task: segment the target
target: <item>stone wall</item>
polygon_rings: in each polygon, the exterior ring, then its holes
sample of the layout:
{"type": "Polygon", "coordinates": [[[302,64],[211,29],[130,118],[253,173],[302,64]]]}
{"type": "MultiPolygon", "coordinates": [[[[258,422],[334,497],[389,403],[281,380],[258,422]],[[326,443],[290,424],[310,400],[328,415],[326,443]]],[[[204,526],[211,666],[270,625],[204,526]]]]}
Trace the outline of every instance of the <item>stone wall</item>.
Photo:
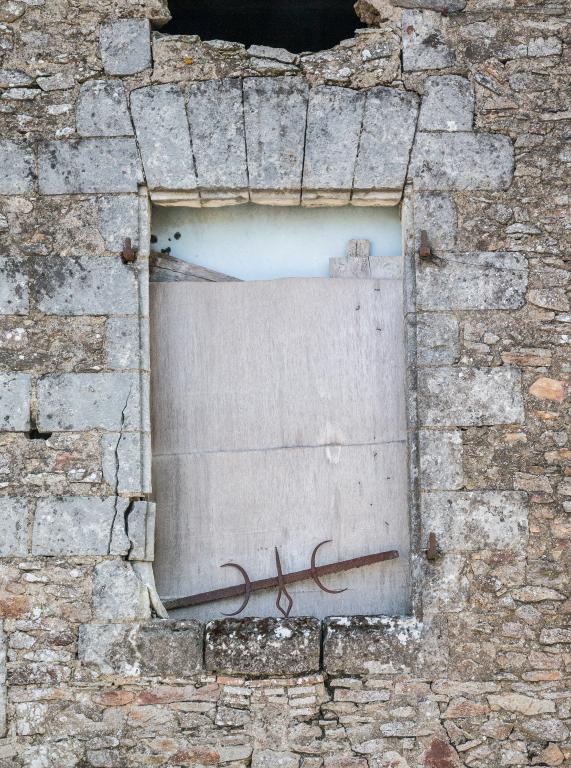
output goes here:
{"type": "Polygon", "coordinates": [[[569,309],[567,287],[569,125],[564,86],[569,77],[568,24],[563,3],[484,0],[358,0],[363,29],[331,51],[297,57],[285,51],[154,33],[168,15],[162,0],[85,3],[80,0],[3,0],[0,5],[0,622],[0,767],[44,768],[218,765],[263,768],[439,768],[570,764],[569,459],[565,415],[569,309]],[[419,415],[410,446],[419,457],[411,508],[416,548],[414,617],[220,621],[207,625],[166,621],[152,581],[154,507],[149,501],[147,294],[149,237],[148,196],[200,205],[225,200],[314,204],[395,202],[402,194],[410,289],[411,411],[419,415]],[[203,114],[224,97],[220,118],[242,114],[247,152],[241,156],[233,132],[211,132],[203,114]],[[119,255],[127,236],[138,250],[135,264],[125,265],[119,255]],[[440,557],[427,562],[424,552],[429,531],[436,532],[440,557]],[[418,258],[421,229],[427,230],[432,258],[418,258]],[[326,168],[328,146],[336,159],[326,168]]]}

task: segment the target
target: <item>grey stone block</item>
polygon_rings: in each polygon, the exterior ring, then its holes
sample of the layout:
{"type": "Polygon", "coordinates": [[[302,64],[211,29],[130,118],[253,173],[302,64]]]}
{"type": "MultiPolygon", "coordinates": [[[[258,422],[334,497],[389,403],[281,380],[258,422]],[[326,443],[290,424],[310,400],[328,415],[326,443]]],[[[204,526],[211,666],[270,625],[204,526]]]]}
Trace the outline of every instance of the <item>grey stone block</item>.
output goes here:
{"type": "Polygon", "coordinates": [[[150,24],[147,19],[122,19],[102,24],[100,32],[100,52],[103,65],[106,72],[112,75],[129,75],[137,73],[151,66],[151,51],[150,24]]]}
{"type": "Polygon", "coordinates": [[[155,621],[157,622],[122,624],[88,624],[80,626],[79,635],[78,654],[81,662],[94,667],[102,674],[129,677],[139,677],[184,678],[193,676],[201,671],[203,654],[203,633],[201,624],[194,621],[155,621]]]}
{"type": "Polygon", "coordinates": [[[419,132],[416,137],[409,174],[418,190],[506,190],[512,182],[514,170],[514,154],[512,142],[508,137],[497,134],[459,132],[455,133],[445,132],[435,133],[419,132]]]}
{"type": "Polygon", "coordinates": [[[205,656],[206,669],[220,673],[261,676],[305,674],[319,670],[321,630],[319,620],[311,618],[246,618],[244,619],[228,619],[210,622],[206,627],[205,656]]]}
{"type": "Polygon", "coordinates": [[[68,496],[43,498],[38,500],[33,528],[32,547],[33,554],[50,556],[127,554],[129,547],[129,541],[125,533],[124,516],[127,505],[127,500],[114,497],[90,497],[68,496]]]}
{"type": "Polygon", "coordinates": [[[148,320],[144,318],[139,319],[136,315],[109,318],[106,325],[106,352],[108,365],[112,368],[125,369],[142,367],[141,354],[141,323],[148,324],[148,320]]]}
{"type": "Polygon", "coordinates": [[[135,373],[78,373],[45,375],[38,382],[38,428],[43,431],[79,431],[93,429],[102,429],[111,431],[138,430],[141,425],[141,404],[139,375],[135,373]]]}
{"type": "Polygon", "coordinates": [[[105,193],[137,192],[138,183],[142,178],[136,143],[132,138],[89,138],[80,140],[47,142],[40,146],[39,157],[39,185],[41,194],[51,195],[100,192],[105,193]]]}
{"type": "Polygon", "coordinates": [[[197,186],[190,136],[183,95],[177,84],[151,86],[138,89],[131,93],[131,112],[142,157],[147,183],[151,189],[195,191],[197,186]]]}
{"type": "Polygon", "coordinates": [[[419,118],[419,131],[472,131],[474,111],[474,90],[470,80],[459,76],[449,75],[428,77],[425,82],[424,91],[419,118]]]}
{"type": "Polygon", "coordinates": [[[446,38],[447,28],[447,19],[440,14],[432,11],[412,10],[406,10],[402,16],[403,71],[418,71],[440,69],[456,65],[456,54],[446,38]]]}
{"type": "Polygon", "coordinates": [[[99,257],[82,256],[78,257],[54,257],[38,259],[32,265],[37,306],[44,313],[54,315],[112,315],[117,313],[134,314],[138,312],[138,296],[137,275],[133,268],[115,257],[99,257]]]}
{"type": "Polygon", "coordinates": [[[420,234],[422,230],[426,231],[431,249],[435,252],[452,250],[455,246],[457,230],[457,210],[454,201],[447,195],[430,192],[419,192],[414,194],[414,220],[417,249],[420,245],[420,234]]]}
{"type": "Polygon", "coordinates": [[[28,277],[22,261],[16,258],[4,257],[0,257],[0,315],[20,315],[28,313],[28,277]]]}
{"type": "Polygon", "coordinates": [[[421,510],[423,537],[423,546],[426,546],[429,532],[434,532],[441,550],[445,552],[468,552],[486,549],[514,550],[520,552],[525,551],[528,534],[528,514],[525,493],[511,491],[487,491],[469,492],[457,491],[455,492],[433,492],[422,494],[421,501],[421,510]]]}
{"type": "Polygon", "coordinates": [[[126,621],[144,620],[150,618],[150,601],[148,589],[135,573],[131,564],[124,560],[108,560],[96,565],[93,576],[93,587],[91,604],[94,620],[109,621],[117,620],[126,621]]]}
{"type": "Polygon", "coordinates": [[[299,755],[288,751],[277,751],[268,749],[254,751],[251,763],[251,768],[299,768],[301,759],[299,755]]]}
{"type": "Polygon", "coordinates": [[[244,108],[250,191],[251,199],[256,202],[290,202],[294,204],[300,200],[303,162],[304,138],[306,125],[308,86],[300,77],[278,77],[274,78],[245,78],[244,83],[244,108]]]}
{"type": "Polygon", "coordinates": [[[28,504],[26,499],[22,497],[2,497],[0,500],[0,557],[8,557],[14,555],[21,555],[26,554],[28,549],[27,538],[28,504]]]}
{"type": "Polygon", "coordinates": [[[463,10],[467,4],[467,0],[391,0],[392,4],[398,7],[410,9],[419,9],[432,10],[440,12],[445,10],[451,13],[463,10]]]}
{"type": "Polygon", "coordinates": [[[206,200],[219,197],[215,192],[226,192],[239,199],[248,200],[248,178],[241,79],[226,79],[194,83],[190,85],[187,109],[196,168],[201,197],[206,200]]]}
{"type": "Polygon", "coordinates": [[[30,408],[31,388],[30,375],[22,373],[0,373],[0,431],[27,431],[30,427],[30,408]]]}
{"type": "Polygon", "coordinates": [[[522,254],[504,252],[490,253],[447,254],[443,256],[444,262],[441,266],[421,265],[417,272],[417,307],[422,310],[463,310],[516,309],[524,305],[528,278],[527,260],[522,254]]]}
{"type": "Polygon", "coordinates": [[[454,363],[459,359],[460,352],[459,323],[453,315],[446,313],[417,313],[417,364],[422,365],[444,365],[454,363]]]}
{"type": "Polygon", "coordinates": [[[152,562],[154,559],[154,549],[156,506],[153,502],[139,501],[133,502],[127,516],[127,533],[130,541],[129,560],[147,562],[152,562]]]}
{"type": "Polygon", "coordinates": [[[139,196],[134,195],[123,195],[103,196],[98,199],[99,209],[99,229],[104,239],[107,250],[114,252],[122,252],[126,238],[130,238],[133,248],[138,249],[139,225],[139,196]]]}
{"type": "Polygon", "coordinates": [[[423,490],[457,490],[463,486],[463,474],[462,457],[463,453],[461,431],[438,431],[420,430],[419,434],[420,452],[420,472],[421,486],[423,490]]]}
{"type": "MultiPolygon", "coordinates": [[[[323,664],[326,674],[338,676],[344,675],[412,673],[421,669],[423,665],[423,654],[432,649],[429,636],[438,632],[437,627],[430,626],[428,622],[422,623],[412,617],[396,616],[360,616],[356,617],[336,617],[326,620],[324,629],[323,664]]],[[[432,656],[432,671],[442,670],[446,659],[444,646],[442,643],[432,656]]]]}
{"type": "Polygon", "coordinates": [[[416,125],[418,110],[418,98],[416,94],[381,86],[372,89],[367,92],[361,137],[355,171],[353,198],[383,198],[383,193],[390,193],[387,198],[396,202],[400,199],[405,181],[407,168],[416,125]]]}
{"type": "Polygon", "coordinates": [[[102,453],[102,466],[104,479],[112,487],[116,493],[130,493],[134,495],[150,492],[149,482],[145,475],[143,467],[143,441],[148,437],[139,432],[123,432],[122,434],[114,433],[103,435],[101,439],[102,453]]]}
{"type": "Polygon", "coordinates": [[[515,367],[502,366],[494,368],[449,367],[435,368],[424,368],[419,370],[419,408],[421,423],[427,426],[475,426],[523,423],[524,413],[521,389],[521,372],[515,367]]]}
{"type": "Polygon", "coordinates": [[[34,185],[34,156],[31,148],[23,142],[0,138],[0,195],[11,195],[22,194],[33,191],[34,185]]]}
{"type": "Polygon", "coordinates": [[[85,136],[126,136],[133,135],[133,129],[127,105],[126,93],[123,83],[117,80],[96,80],[84,83],[81,87],[76,110],[76,125],[78,134],[85,136]]]}
{"type": "Polygon", "coordinates": [[[320,86],[310,90],[306,134],[302,200],[305,205],[318,204],[342,204],[349,201],[352,186],[363,115],[365,93],[345,88],[332,86],[320,86]]]}

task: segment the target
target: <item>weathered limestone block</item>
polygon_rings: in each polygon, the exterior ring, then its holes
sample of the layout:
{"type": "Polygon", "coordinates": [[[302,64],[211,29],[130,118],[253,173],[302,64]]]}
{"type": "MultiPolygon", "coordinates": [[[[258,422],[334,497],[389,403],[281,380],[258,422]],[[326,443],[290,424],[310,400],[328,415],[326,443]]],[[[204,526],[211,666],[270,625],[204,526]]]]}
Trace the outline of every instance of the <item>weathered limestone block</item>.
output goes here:
{"type": "Polygon", "coordinates": [[[30,375],[21,373],[0,373],[0,431],[28,431],[30,426],[30,408],[31,388],[30,375]]]}
{"type": "Polygon", "coordinates": [[[468,79],[453,75],[446,76],[435,76],[426,78],[419,118],[419,131],[472,131],[474,112],[474,88],[468,79]]]}
{"type": "Polygon", "coordinates": [[[7,665],[7,638],[4,629],[4,622],[0,619],[0,738],[6,737],[7,728],[7,691],[6,687],[7,665]]]}
{"type": "Polygon", "coordinates": [[[460,353],[459,324],[457,319],[451,314],[440,312],[423,312],[417,314],[417,364],[422,365],[438,365],[449,364],[457,362],[460,353]]]}
{"type": "Polygon", "coordinates": [[[141,347],[142,326],[148,327],[148,319],[135,316],[128,316],[110,317],[106,322],[106,340],[105,349],[108,366],[117,369],[135,369],[143,366],[141,347]]]}
{"type": "Polygon", "coordinates": [[[104,621],[111,621],[115,620],[128,621],[144,620],[150,618],[150,604],[149,593],[146,587],[135,573],[131,564],[124,560],[107,560],[97,565],[94,570],[93,581],[92,603],[93,616],[95,620],[104,621]]]}
{"type": "Polygon", "coordinates": [[[38,382],[38,428],[43,431],[79,431],[93,429],[103,429],[112,431],[137,430],[141,427],[141,402],[139,377],[137,373],[102,373],[52,374],[42,377],[38,382]]]}
{"type": "Polygon", "coordinates": [[[426,426],[475,426],[523,423],[524,413],[521,389],[521,374],[518,368],[507,366],[491,368],[456,367],[424,368],[419,370],[419,410],[421,423],[426,426]]]}
{"type": "Polygon", "coordinates": [[[452,66],[456,63],[456,55],[453,48],[446,39],[448,20],[440,14],[430,11],[408,10],[403,13],[402,20],[403,58],[403,71],[420,71],[428,69],[440,69],[452,66]]]}
{"type": "Polygon", "coordinates": [[[416,273],[417,291],[417,305],[419,310],[465,310],[516,309],[524,305],[528,278],[527,260],[523,254],[504,252],[484,253],[450,253],[443,256],[443,262],[437,266],[422,263],[416,273]]]}
{"type": "Polygon", "coordinates": [[[124,499],[113,497],[91,497],[68,496],[38,499],[33,529],[32,546],[32,554],[53,556],[74,555],[126,555],[129,548],[129,541],[125,532],[124,517],[128,502],[124,499]]]}
{"type": "Polygon", "coordinates": [[[328,675],[344,675],[414,673],[424,671],[425,660],[424,654],[428,652],[431,657],[430,665],[433,670],[442,669],[446,662],[446,650],[443,642],[436,648],[431,635],[438,639],[440,632],[436,625],[423,624],[413,617],[395,616],[359,616],[332,618],[326,621],[324,630],[323,665],[328,675]]]}
{"type": "Polygon", "coordinates": [[[137,73],[151,66],[151,50],[150,25],[148,19],[121,19],[102,24],[100,32],[100,54],[105,71],[112,75],[129,75],[137,73]]]}
{"type": "Polygon", "coordinates": [[[31,148],[23,142],[4,138],[0,138],[0,195],[10,195],[23,194],[33,191],[34,185],[34,156],[31,148]]]}
{"type": "Polygon", "coordinates": [[[14,555],[25,555],[28,549],[27,538],[28,504],[26,498],[14,497],[4,497],[0,499],[0,557],[6,557],[14,555]]]}
{"type": "Polygon", "coordinates": [[[374,200],[390,204],[397,203],[400,199],[405,182],[411,147],[414,136],[418,112],[418,98],[416,94],[396,89],[380,86],[367,91],[362,129],[355,169],[354,187],[352,197],[354,201],[369,201],[374,200]]]}
{"type": "Polygon", "coordinates": [[[455,245],[458,221],[456,207],[452,198],[447,195],[429,192],[421,192],[414,195],[414,219],[416,242],[420,247],[420,234],[422,230],[426,230],[430,247],[433,251],[452,251],[455,245]]]}
{"type": "Polygon", "coordinates": [[[63,141],[50,141],[40,145],[39,158],[39,184],[41,194],[50,195],[99,192],[106,193],[136,192],[138,183],[142,178],[136,143],[132,138],[88,138],[79,140],[63,141]]]}
{"type": "Polygon", "coordinates": [[[410,9],[419,9],[432,10],[440,12],[445,10],[451,13],[463,10],[466,6],[468,0],[390,0],[392,4],[398,7],[410,9]]]}
{"type": "Polygon", "coordinates": [[[78,652],[80,661],[97,668],[102,674],[129,677],[144,677],[159,676],[165,678],[183,678],[193,676],[202,669],[203,647],[203,633],[201,624],[194,621],[155,621],[157,622],[122,624],[88,624],[80,627],[78,652]]]}
{"type": "Polygon", "coordinates": [[[528,515],[525,493],[510,491],[495,491],[467,492],[457,491],[455,492],[433,492],[423,493],[421,497],[421,511],[423,535],[423,542],[427,541],[429,532],[434,531],[440,548],[444,552],[470,552],[485,549],[507,549],[521,552],[525,550],[528,534],[528,515]]]}
{"type": "Polygon", "coordinates": [[[418,190],[505,190],[511,185],[514,171],[514,152],[512,142],[508,137],[499,134],[460,132],[418,132],[413,149],[409,174],[418,190]]]}
{"type": "Polygon", "coordinates": [[[127,524],[127,532],[130,543],[128,558],[135,561],[152,562],[154,558],[155,524],[156,512],[156,506],[154,503],[145,501],[138,501],[133,503],[127,515],[126,526],[127,524]]]}
{"type": "Polygon", "coordinates": [[[454,490],[462,487],[463,483],[462,454],[462,439],[460,431],[444,431],[420,430],[419,434],[420,450],[420,465],[421,487],[425,489],[446,489],[454,490]]]}
{"type": "Polygon", "coordinates": [[[130,238],[133,249],[138,249],[139,225],[139,195],[113,195],[111,196],[103,196],[98,198],[99,212],[99,229],[104,239],[107,250],[114,252],[122,252],[126,238],[130,238]]]}
{"type": "Polygon", "coordinates": [[[118,493],[128,493],[135,495],[150,492],[150,479],[146,464],[147,455],[150,455],[150,435],[139,432],[108,433],[101,437],[102,462],[103,478],[118,493]]]}
{"type": "Polygon", "coordinates": [[[301,78],[293,77],[273,78],[245,78],[244,83],[244,111],[251,201],[259,203],[296,204],[300,201],[303,161],[304,137],[305,133],[308,95],[308,86],[301,78]]]}
{"type": "Polygon", "coordinates": [[[0,315],[20,315],[28,313],[28,278],[23,264],[21,260],[15,258],[5,257],[0,257],[0,315]]]}
{"type": "Polygon", "coordinates": [[[241,80],[235,78],[192,83],[189,88],[187,110],[201,200],[227,200],[231,202],[248,201],[248,179],[242,89],[241,80]]]}
{"type": "Polygon", "coordinates": [[[139,305],[138,299],[137,272],[130,266],[125,264],[118,258],[77,256],[79,257],[54,257],[37,259],[32,266],[35,296],[38,308],[46,314],[61,315],[96,315],[137,314],[139,305]]]}
{"type": "Polygon", "coordinates": [[[309,98],[303,179],[302,204],[307,205],[339,205],[348,203],[352,187],[365,99],[365,93],[345,88],[330,86],[322,86],[311,89],[309,98]]]}
{"type": "Polygon", "coordinates": [[[470,582],[465,573],[466,569],[466,556],[462,554],[441,553],[436,560],[428,563],[422,554],[422,603],[424,616],[434,616],[443,611],[450,613],[457,613],[464,610],[468,599],[470,582]]]}
{"type": "Polygon", "coordinates": [[[321,629],[319,620],[310,618],[290,618],[286,619],[268,618],[248,618],[244,619],[228,619],[210,622],[206,628],[206,641],[205,656],[207,670],[221,673],[255,675],[284,675],[305,674],[319,670],[321,629]]]}
{"type": "Polygon", "coordinates": [[[298,768],[300,764],[300,756],[288,751],[260,750],[253,753],[251,765],[252,768],[298,768]]]}
{"type": "Polygon", "coordinates": [[[82,136],[128,136],[133,135],[133,129],[127,105],[126,93],[123,83],[117,80],[95,80],[84,83],[81,88],[76,109],[76,125],[78,134],[82,136]]]}
{"type": "Polygon", "coordinates": [[[188,123],[182,91],[177,84],[151,86],[138,89],[131,93],[131,112],[142,157],[147,183],[151,190],[182,190],[189,193],[189,199],[198,198],[197,185],[188,123]]]}

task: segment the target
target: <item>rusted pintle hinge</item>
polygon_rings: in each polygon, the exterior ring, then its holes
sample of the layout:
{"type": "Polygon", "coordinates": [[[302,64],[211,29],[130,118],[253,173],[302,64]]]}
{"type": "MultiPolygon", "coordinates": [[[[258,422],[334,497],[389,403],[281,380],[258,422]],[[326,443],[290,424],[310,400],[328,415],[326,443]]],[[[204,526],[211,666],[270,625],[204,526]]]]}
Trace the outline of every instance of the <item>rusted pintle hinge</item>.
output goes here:
{"type": "Polygon", "coordinates": [[[420,242],[419,257],[422,259],[432,259],[432,252],[429,244],[427,230],[421,230],[420,235],[420,242]]]}
{"type": "Polygon", "coordinates": [[[428,545],[426,551],[425,549],[427,560],[432,561],[436,560],[439,554],[439,550],[435,532],[430,532],[428,538],[428,545]]]}
{"type": "Polygon", "coordinates": [[[137,257],[136,251],[133,248],[131,238],[125,238],[123,248],[121,252],[121,258],[124,264],[134,263],[137,257]]]}

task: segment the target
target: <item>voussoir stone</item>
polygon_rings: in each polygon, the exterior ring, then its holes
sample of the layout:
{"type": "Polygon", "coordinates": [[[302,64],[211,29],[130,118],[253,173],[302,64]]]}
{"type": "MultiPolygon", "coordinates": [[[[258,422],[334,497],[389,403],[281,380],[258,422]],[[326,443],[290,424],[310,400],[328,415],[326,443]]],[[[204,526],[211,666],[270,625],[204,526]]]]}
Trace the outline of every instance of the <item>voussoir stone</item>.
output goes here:
{"type": "Polygon", "coordinates": [[[22,194],[33,191],[34,185],[34,156],[31,148],[25,142],[0,138],[0,195],[13,195],[22,194]]]}
{"type": "Polygon", "coordinates": [[[421,511],[423,534],[423,542],[427,541],[429,532],[435,532],[440,549],[446,552],[471,552],[483,549],[492,548],[522,551],[526,546],[528,534],[528,514],[525,493],[512,491],[452,491],[448,492],[428,492],[421,495],[421,511]]]}
{"type": "Polygon", "coordinates": [[[177,84],[168,84],[144,87],[133,91],[130,96],[131,112],[140,149],[147,183],[151,189],[195,191],[197,184],[189,128],[182,91],[177,84]]]}
{"type": "Polygon", "coordinates": [[[244,79],[244,111],[251,200],[258,202],[289,201],[296,203],[300,200],[301,190],[305,132],[309,90],[307,83],[300,77],[256,77],[244,79]]]}
{"type": "Polygon", "coordinates": [[[0,256],[0,315],[17,315],[26,314],[28,310],[28,278],[24,264],[20,259],[0,256]]]}
{"type": "Polygon", "coordinates": [[[84,83],[81,87],[76,110],[76,123],[78,135],[87,136],[126,136],[134,134],[127,105],[126,93],[123,83],[117,80],[97,80],[84,83]]]}
{"type": "Polygon", "coordinates": [[[228,619],[210,622],[206,628],[205,655],[207,670],[221,673],[261,676],[305,674],[319,670],[321,629],[319,620],[312,618],[248,618],[244,619],[228,619]]]}
{"type": "Polygon", "coordinates": [[[150,24],[147,19],[122,19],[102,24],[100,32],[100,50],[102,62],[106,72],[112,75],[129,75],[137,73],[151,66],[151,51],[150,24]]]}
{"type": "Polygon", "coordinates": [[[1,497],[0,502],[0,557],[6,557],[26,554],[28,548],[27,539],[28,501],[22,497],[1,497]]]}
{"type": "Polygon", "coordinates": [[[474,105],[474,88],[468,79],[453,75],[433,76],[426,79],[419,118],[419,131],[470,131],[473,125],[474,105]]]}
{"type": "Polygon", "coordinates": [[[39,186],[41,194],[50,195],[99,192],[106,193],[136,192],[142,177],[136,143],[132,138],[89,138],[78,140],[47,141],[39,147],[39,186]]]}
{"type": "Polygon", "coordinates": [[[96,668],[104,675],[118,675],[128,677],[138,677],[185,678],[196,674],[202,669],[203,649],[203,632],[201,623],[190,621],[154,621],[142,623],[116,624],[88,624],[80,626],[78,652],[80,661],[96,668]]]}
{"type": "Polygon", "coordinates": [[[209,191],[226,191],[247,200],[248,178],[242,93],[242,84],[238,78],[192,83],[189,88],[187,109],[198,182],[202,198],[209,198],[209,191]]]}
{"type": "Polygon", "coordinates": [[[418,112],[418,96],[414,93],[388,87],[380,86],[371,89],[367,92],[363,118],[363,123],[355,169],[353,198],[378,199],[386,199],[396,202],[400,199],[405,182],[411,147],[415,131],[418,112]]]}
{"type": "Polygon", "coordinates": [[[68,496],[66,497],[49,497],[38,500],[33,528],[32,545],[32,554],[54,556],[126,554],[129,548],[129,541],[125,533],[124,522],[124,515],[127,508],[127,500],[114,497],[94,497],[68,496]]]}
{"type": "Polygon", "coordinates": [[[15,373],[0,373],[0,431],[27,431],[30,427],[31,380],[29,374],[13,372],[15,373]]]}
{"type": "Polygon", "coordinates": [[[486,425],[524,423],[524,413],[521,386],[521,372],[517,368],[509,366],[487,368],[455,367],[423,368],[419,370],[419,408],[421,423],[425,426],[481,426],[486,425]]]}
{"type": "Polygon", "coordinates": [[[478,252],[474,253],[445,253],[437,266],[426,264],[421,264],[416,276],[417,298],[417,308],[424,310],[461,310],[516,309],[524,305],[528,280],[528,265],[524,255],[510,252],[478,252]]]}
{"type": "Polygon", "coordinates": [[[38,429],[45,431],[77,431],[93,429],[101,429],[113,431],[132,430],[136,431],[141,428],[140,397],[140,378],[138,373],[114,373],[87,373],[49,374],[39,379],[37,387],[38,409],[38,429]]]}
{"type": "Polygon", "coordinates": [[[303,181],[303,201],[305,205],[348,202],[350,197],[362,123],[365,93],[335,86],[320,86],[311,89],[308,108],[303,181]]]}
{"type": "Polygon", "coordinates": [[[416,190],[506,190],[511,184],[514,172],[514,155],[513,144],[507,136],[489,133],[453,132],[442,131],[433,133],[427,132],[418,132],[413,149],[409,174],[414,181],[416,190]]]}

